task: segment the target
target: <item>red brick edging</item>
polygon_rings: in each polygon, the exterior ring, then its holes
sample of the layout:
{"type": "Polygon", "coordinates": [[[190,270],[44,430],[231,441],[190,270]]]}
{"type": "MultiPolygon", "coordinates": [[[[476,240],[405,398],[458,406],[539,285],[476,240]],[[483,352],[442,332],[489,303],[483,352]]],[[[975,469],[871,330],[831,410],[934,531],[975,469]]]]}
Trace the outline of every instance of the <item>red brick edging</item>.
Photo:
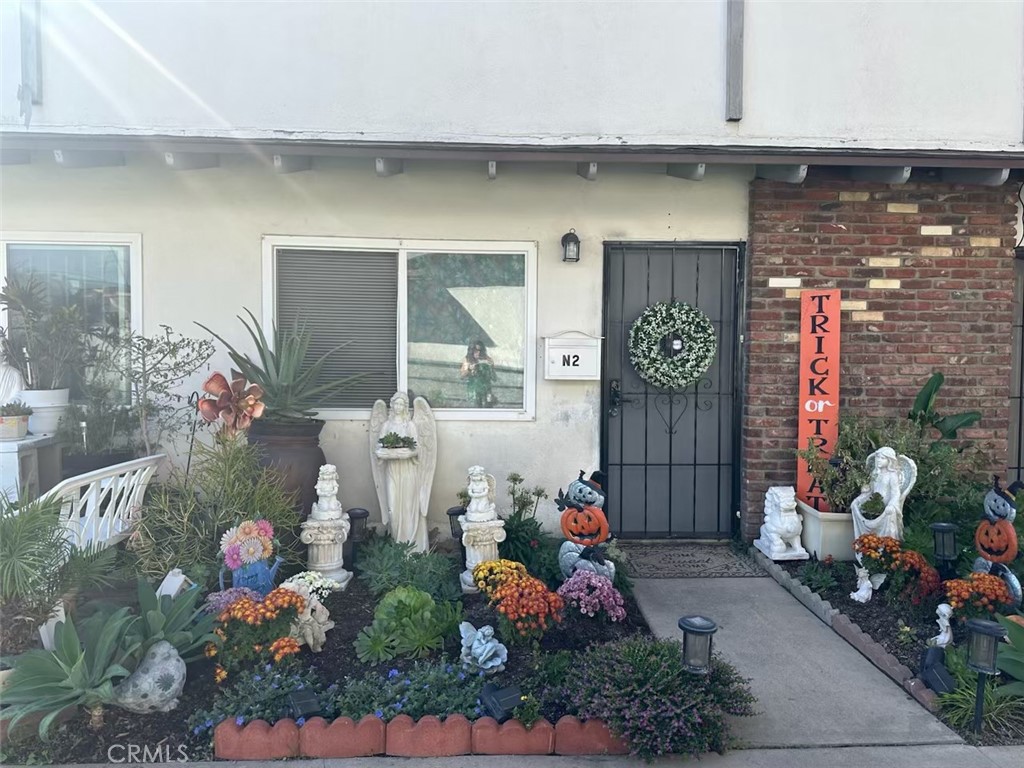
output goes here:
{"type": "Polygon", "coordinates": [[[340,718],[330,723],[316,716],[299,727],[292,719],[279,720],[273,727],[260,719],[241,726],[229,719],[221,722],[214,730],[214,753],[217,758],[233,760],[259,760],[295,757],[342,758],[377,755],[432,757],[471,754],[510,755],[581,755],[628,754],[628,743],[612,736],[606,724],[600,720],[579,721],[576,717],[564,716],[554,725],[541,718],[529,730],[518,720],[510,720],[500,725],[488,716],[471,723],[463,715],[451,715],[442,720],[434,716],[426,716],[417,721],[403,714],[386,723],[369,714],[357,723],[348,718],[340,718]]]}

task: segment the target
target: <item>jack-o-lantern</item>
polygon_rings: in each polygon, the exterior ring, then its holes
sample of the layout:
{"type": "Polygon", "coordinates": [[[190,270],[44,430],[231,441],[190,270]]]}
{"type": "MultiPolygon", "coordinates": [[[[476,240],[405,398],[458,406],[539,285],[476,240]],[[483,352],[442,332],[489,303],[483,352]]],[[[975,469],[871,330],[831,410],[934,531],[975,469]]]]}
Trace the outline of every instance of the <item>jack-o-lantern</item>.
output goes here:
{"type": "Polygon", "coordinates": [[[608,521],[601,509],[591,506],[586,506],[581,509],[570,508],[565,510],[561,517],[561,530],[566,539],[577,544],[588,546],[599,544],[607,540],[609,533],[608,521]]]}
{"type": "Polygon", "coordinates": [[[1011,562],[1016,558],[1018,551],[1018,541],[1014,526],[1007,520],[1001,519],[994,522],[984,518],[977,527],[975,537],[975,545],[980,555],[987,560],[998,563],[1006,563],[1011,562]]]}

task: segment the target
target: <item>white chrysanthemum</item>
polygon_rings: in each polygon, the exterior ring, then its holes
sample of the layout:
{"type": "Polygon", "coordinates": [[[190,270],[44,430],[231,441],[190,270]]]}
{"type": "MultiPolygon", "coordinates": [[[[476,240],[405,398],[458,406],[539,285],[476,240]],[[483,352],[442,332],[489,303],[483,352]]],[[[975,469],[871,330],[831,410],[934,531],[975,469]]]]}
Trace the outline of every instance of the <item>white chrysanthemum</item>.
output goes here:
{"type": "Polygon", "coordinates": [[[244,564],[251,564],[262,560],[264,551],[263,544],[259,538],[255,537],[250,537],[240,542],[240,556],[244,564]]]}
{"type": "Polygon", "coordinates": [[[237,535],[238,531],[237,527],[232,527],[225,532],[221,538],[220,545],[221,552],[224,552],[234,541],[237,535]]]}

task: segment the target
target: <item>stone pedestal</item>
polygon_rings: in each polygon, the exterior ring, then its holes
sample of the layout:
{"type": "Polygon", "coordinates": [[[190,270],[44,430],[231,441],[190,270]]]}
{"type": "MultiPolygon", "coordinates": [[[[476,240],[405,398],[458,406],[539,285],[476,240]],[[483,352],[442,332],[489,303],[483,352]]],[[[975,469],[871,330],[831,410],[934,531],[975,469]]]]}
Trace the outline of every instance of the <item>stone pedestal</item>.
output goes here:
{"type": "Polygon", "coordinates": [[[308,569],[322,574],[339,582],[343,591],[352,577],[352,573],[344,569],[343,546],[348,537],[351,526],[349,518],[337,498],[339,487],[335,465],[326,464],[321,467],[316,488],[318,499],[312,506],[309,518],[302,524],[301,541],[308,546],[308,569]]]}
{"type": "Polygon", "coordinates": [[[463,531],[462,542],[466,549],[466,570],[460,575],[460,582],[463,593],[472,594],[479,591],[473,578],[473,570],[479,563],[499,559],[498,544],[506,538],[504,527],[504,520],[498,519],[485,520],[477,522],[469,520],[467,514],[458,518],[463,531]]]}
{"type": "Polygon", "coordinates": [[[352,577],[352,573],[344,569],[343,546],[348,536],[350,523],[346,513],[342,518],[335,520],[308,520],[302,524],[301,541],[308,545],[308,569],[322,573],[324,576],[338,581],[343,591],[352,577]]]}

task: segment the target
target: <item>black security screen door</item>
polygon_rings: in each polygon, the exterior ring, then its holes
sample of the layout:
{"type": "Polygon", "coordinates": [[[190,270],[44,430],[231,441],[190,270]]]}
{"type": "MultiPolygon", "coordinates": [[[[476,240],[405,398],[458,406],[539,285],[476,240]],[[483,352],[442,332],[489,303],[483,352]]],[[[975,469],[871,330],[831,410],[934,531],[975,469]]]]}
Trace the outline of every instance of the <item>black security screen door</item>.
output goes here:
{"type": "Polygon", "coordinates": [[[606,472],[609,497],[606,506],[612,530],[623,537],[667,537],[722,538],[730,535],[737,500],[738,402],[737,393],[739,300],[742,272],[741,245],[706,245],[606,243],[605,248],[605,351],[603,382],[602,466],[606,472]],[[680,390],[661,389],[644,383],[629,359],[628,338],[631,325],[650,304],[672,300],[688,303],[707,315],[716,330],[718,350],[712,365],[699,380],[680,390]]]}

